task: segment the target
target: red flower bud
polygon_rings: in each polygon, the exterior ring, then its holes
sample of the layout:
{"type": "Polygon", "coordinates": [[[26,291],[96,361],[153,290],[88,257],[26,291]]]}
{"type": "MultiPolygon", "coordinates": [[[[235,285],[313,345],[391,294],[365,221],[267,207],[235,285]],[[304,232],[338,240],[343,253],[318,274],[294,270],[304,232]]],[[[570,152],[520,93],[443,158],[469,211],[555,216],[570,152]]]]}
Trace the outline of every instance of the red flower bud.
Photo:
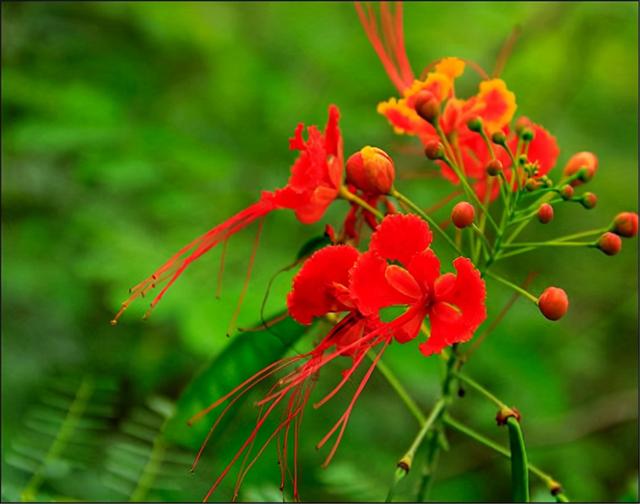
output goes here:
{"type": "Polygon", "coordinates": [[[523,132],[526,128],[531,128],[532,124],[531,120],[526,117],[520,117],[515,123],[515,131],[518,136],[521,136],[523,132]]]}
{"type": "Polygon", "coordinates": [[[554,211],[551,205],[547,203],[544,203],[539,207],[537,215],[540,222],[544,224],[549,223],[553,219],[554,215],[554,211]]]}
{"type": "Polygon", "coordinates": [[[503,165],[501,161],[497,159],[492,159],[487,165],[485,169],[486,169],[486,173],[491,176],[495,176],[499,174],[503,169],[503,165]]]}
{"type": "Polygon", "coordinates": [[[638,231],[638,214],[633,212],[622,212],[616,216],[611,230],[618,235],[624,237],[634,237],[638,231]]]}
{"type": "Polygon", "coordinates": [[[560,190],[560,194],[562,198],[566,201],[566,200],[570,200],[574,195],[575,191],[572,185],[566,184],[560,190]]]}
{"type": "Polygon", "coordinates": [[[597,247],[603,252],[607,255],[611,256],[615,255],[620,252],[622,245],[622,240],[618,235],[611,232],[605,232],[599,239],[597,243],[597,247]]]}
{"type": "Polygon", "coordinates": [[[394,164],[390,156],[382,150],[376,147],[366,146],[349,158],[346,164],[347,182],[354,185],[358,189],[365,193],[374,195],[387,194],[390,192],[394,182],[395,172],[394,164]]]}
{"type": "Polygon", "coordinates": [[[439,103],[431,93],[426,91],[423,91],[418,93],[415,99],[414,106],[416,112],[421,118],[430,123],[433,123],[439,115],[440,111],[439,103]]]}
{"type": "Polygon", "coordinates": [[[538,300],[538,306],[542,314],[548,319],[553,321],[558,320],[564,316],[568,310],[569,304],[568,298],[565,291],[563,289],[555,287],[548,287],[541,295],[538,300]]]}
{"type": "Polygon", "coordinates": [[[442,143],[436,140],[430,140],[425,146],[425,154],[428,159],[435,160],[444,159],[444,147],[442,143]]]}
{"type": "Polygon", "coordinates": [[[581,203],[584,208],[588,209],[592,209],[596,206],[597,202],[597,197],[594,193],[590,192],[585,192],[581,200],[581,203]]]}
{"type": "Polygon", "coordinates": [[[454,207],[451,214],[451,218],[453,222],[456,227],[461,229],[469,226],[473,223],[475,216],[475,209],[470,203],[466,202],[458,202],[454,207]]]}
{"type": "Polygon", "coordinates": [[[520,423],[521,417],[521,413],[515,408],[513,408],[506,406],[501,407],[496,416],[496,421],[498,426],[502,426],[507,424],[508,418],[513,417],[520,423]]]}
{"type": "Polygon", "coordinates": [[[583,170],[581,175],[569,183],[573,186],[577,186],[584,182],[587,182],[593,178],[596,172],[598,164],[598,159],[592,152],[580,152],[573,155],[569,160],[563,171],[563,175],[566,177],[572,176],[583,170]]]}

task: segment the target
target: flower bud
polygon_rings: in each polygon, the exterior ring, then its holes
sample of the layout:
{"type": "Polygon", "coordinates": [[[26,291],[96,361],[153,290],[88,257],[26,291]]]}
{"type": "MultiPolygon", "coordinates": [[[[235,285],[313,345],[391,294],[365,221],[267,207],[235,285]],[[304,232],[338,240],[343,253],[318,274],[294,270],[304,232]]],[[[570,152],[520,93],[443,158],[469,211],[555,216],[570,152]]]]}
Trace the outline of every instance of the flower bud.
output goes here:
{"type": "Polygon", "coordinates": [[[521,419],[521,413],[515,408],[513,408],[506,406],[501,407],[496,416],[496,421],[498,426],[506,425],[507,419],[511,417],[515,418],[519,423],[521,419]]]}
{"type": "Polygon", "coordinates": [[[439,104],[433,95],[429,92],[424,91],[417,94],[414,104],[415,111],[421,118],[430,123],[433,123],[437,118],[439,116],[440,110],[439,104]]]}
{"type": "Polygon", "coordinates": [[[566,201],[566,200],[570,200],[574,195],[574,187],[568,184],[565,184],[565,185],[561,187],[560,192],[561,197],[566,201]]]}
{"type": "Polygon", "coordinates": [[[593,178],[596,172],[598,164],[598,159],[593,153],[584,151],[573,155],[569,160],[563,171],[563,175],[566,177],[570,177],[576,175],[580,170],[584,170],[579,177],[570,182],[572,186],[577,186],[584,182],[587,182],[593,178]]]}
{"type": "Polygon", "coordinates": [[[374,147],[366,146],[349,158],[346,163],[347,182],[353,185],[364,193],[377,195],[389,193],[393,185],[395,176],[395,170],[393,161],[389,155],[381,149],[374,147]]]}
{"type": "Polygon", "coordinates": [[[537,180],[534,178],[528,178],[525,183],[525,187],[527,191],[531,192],[536,190],[540,188],[541,187],[541,183],[537,180]]]}
{"type": "Polygon", "coordinates": [[[442,143],[436,140],[430,140],[425,146],[425,154],[428,159],[435,160],[439,160],[443,159],[445,154],[444,147],[442,143]]]}
{"type": "Polygon", "coordinates": [[[469,226],[473,223],[475,216],[475,209],[470,203],[466,202],[458,202],[454,207],[451,214],[451,218],[455,226],[460,229],[465,228],[469,226]]]}
{"type": "Polygon", "coordinates": [[[568,310],[569,304],[568,298],[565,291],[563,289],[555,287],[549,287],[544,290],[538,300],[538,307],[542,314],[548,319],[553,321],[558,320],[564,316],[568,310]]]}
{"type": "Polygon", "coordinates": [[[598,239],[597,246],[599,249],[607,255],[612,256],[617,254],[620,252],[622,245],[622,241],[619,235],[610,232],[606,232],[598,239]]]}
{"type": "Polygon", "coordinates": [[[489,161],[485,169],[487,174],[491,176],[495,176],[499,175],[502,171],[503,169],[503,165],[501,161],[497,159],[492,159],[494,160],[489,161]]]}
{"type": "Polygon", "coordinates": [[[546,175],[541,175],[543,176],[539,177],[540,182],[542,183],[544,187],[548,188],[553,186],[553,183],[551,179],[546,175]]]}
{"type": "Polygon", "coordinates": [[[525,154],[521,154],[518,158],[518,163],[520,166],[524,166],[527,164],[528,160],[527,156],[525,154]]]}
{"type": "Polygon", "coordinates": [[[594,193],[590,192],[587,192],[583,194],[581,201],[582,206],[587,209],[592,209],[596,206],[597,202],[597,197],[594,193]]]}
{"type": "Polygon", "coordinates": [[[470,130],[474,132],[478,132],[478,133],[482,131],[482,120],[478,117],[476,117],[471,119],[467,122],[467,126],[470,130]]]}
{"type": "Polygon", "coordinates": [[[543,203],[539,208],[537,213],[538,219],[541,223],[546,224],[552,220],[554,216],[554,211],[551,205],[547,203],[543,203]]]}
{"type": "Polygon", "coordinates": [[[526,142],[529,142],[533,140],[535,135],[534,134],[533,130],[527,128],[522,131],[521,136],[522,140],[526,142]]]}
{"type": "Polygon", "coordinates": [[[518,136],[521,136],[524,131],[526,128],[530,128],[532,124],[531,120],[525,117],[519,117],[515,124],[515,131],[518,136]]]}
{"type": "Polygon", "coordinates": [[[506,135],[501,131],[497,131],[491,136],[493,143],[500,145],[505,145],[506,141],[506,135]]]}
{"type": "Polygon", "coordinates": [[[624,237],[634,237],[638,231],[638,214],[633,212],[622,212],[615,217],[612,228],[612,231],[618,235],[624,237]]]}

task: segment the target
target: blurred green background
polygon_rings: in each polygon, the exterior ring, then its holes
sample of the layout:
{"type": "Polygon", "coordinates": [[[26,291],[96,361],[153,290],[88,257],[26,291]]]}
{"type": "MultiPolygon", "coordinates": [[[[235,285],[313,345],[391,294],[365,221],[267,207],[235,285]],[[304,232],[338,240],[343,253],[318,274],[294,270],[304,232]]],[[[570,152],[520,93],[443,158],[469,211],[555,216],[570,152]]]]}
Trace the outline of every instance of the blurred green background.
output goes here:
{"type": "MultiPolygon", "coordinates": [[[[260,392],[256,390],[214,441],[195,476],[187,472],[204,431],[188,429],[182,420],[165,423],[185,387],[201,370],[208,370],[191,394],[216,397],[247,376],[251,360],[282,349],[282,339],[268,333],[246,333],[236,349],[224,335],[242,285],[256,227],[231,239],[221,300],[214,297],[220,250],[214,250],[191,267],[146,322],[140,321],[147,302],[134,304],[115,329],[108,322],[130,288],[186,242],[256,200],[261,190],[283,186],[294,158],[286,142],[298,122],[325,125],[327,105],[335,102],[341,109],[346,153],[370,143],[394,153],[400,173],[434,170],[423,158],[406,152],[419,149],[415,139],[396,137],[375,109],[376,103],[395,94],[349,3],[49,3],[2,3],[2,405],[2,499],[199,500],[251,429],[260,392]],[[209,364],[226,349],[225,359],[209,364]]],[[[520,300],[467,364],[468,372],[521,412],[531,460],[562,482],[570,498],[582,501],[636,500],[638,483],[637,240],[625,240],[622,252],[612,259],[594,250],[551,249],[498,264],[497,270],[520,283],[531,270],[539,273],[530,289],[537,293],[550,284],[564,287],[571,299],[571,312],[559,323],[549,323],[527,302],[520,300]]],[[[545,125],[560,140],[560,167],[577,150],[597,152],[601,168],[588,188],[599,195],[598,207],[589,212],[576,205],[557,208],[555,221],[546,227],[531,225],[524,236],[534,240],[605,225],[616,212],[637,209],[638,6],[634,3],[457,3],[411,3],[405,6],[406,46],[415,72],[441,56],[454,55],[475,60],[490,71],[503,41],[517,24],[523,30],[502,76],[517,96],[518,111],[545,125]]],[[[337,456],[327,471],[320,468],[325,452],[313,448],[347,405],[355,384],[319,410],[307,412],[301,440],[302,499],[319,501],[384,500],[396,461],[414,437],[418,427],[383,378],[376,372],[358,403],[337,456]]],[[[452,432],[450,451],[442,455],[431,499],[456,501],[509,500],[509,462],[452,432]]],[[[286,211],[268,216],[239,327],[254,326],[269,277],[292,261],[304,242],[321,234],[325,223],[339,225],[347,205],[338,201],[321,222],[304,228],[286,211]]],[[[392,345],[385,359],[426,411],[438,395],[438,362],[420,356],[415,344],[392,345]]],[[[270,448],[248,477],[239,497],[244,500],[281,500],[274,448],[270,448]]],[[[506,444],[506,431],[495,428],[494,409],[471,391],[453,407],[453,414],[492,438],[506,444]]],[[[427,208],[452,190],[438,178],[399,180],[398,185],[427,208]]],[[[266,311],[271,315],[282,309],[293,271],[275,280],[266,311]]],[[[497,314],[512,293],[489,281],[490,316],[497,314]]],[[[398,498],[412,499],[419,475],[417,470],[402,485],[398,498]]],[[[532,477],[533,498],[551,500],[541,483],[532,477]]],[[[340,376],[337,369],[323,375],[319,387],[326,389],[340,376]]],[[[234,477],[213,498],[230,499],[234,477]]],[[[304,351],[320,333],[315,331],[295,346],[304,351]]],[[[471,92],[475,78],[470,70],[462,82],[471,92]]]]}

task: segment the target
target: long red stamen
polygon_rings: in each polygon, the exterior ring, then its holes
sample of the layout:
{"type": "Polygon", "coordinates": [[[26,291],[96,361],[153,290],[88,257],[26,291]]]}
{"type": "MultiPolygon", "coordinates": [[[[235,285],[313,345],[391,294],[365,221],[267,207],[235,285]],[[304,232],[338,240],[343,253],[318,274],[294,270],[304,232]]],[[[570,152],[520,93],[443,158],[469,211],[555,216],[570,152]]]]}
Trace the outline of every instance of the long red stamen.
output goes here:
{"type": "Polygon", "coordinates": [[[397,48],[396,57],[403,80],[410,85],[414,79],[414,75],[410,65],[408,59],[404,42],[403,17],[403,5],[401,1],[394,4],[396,8],[395,13],[395,28],[397,48]]]}
{"type": "Polygon", "coordinates": [[[380,60],[391,81],[401,93],[412,84],[404,82],[398,73],[393,62],[387,53],[378,34],[377,25],[374,12],[370,5],[367,5],[367,13],[365,13],[360,2],[355,2],[355,7],[362,25],[369,40],[380,60]]]}
{"type": "Polygon", "coordinates": [[[111,323],[115,325],[118,319],[131,303],[144,293],[148,292],[148,287],[157,285],[163,273],[177,266],[168,283],[156,297],[151,304],[152,310],[162,298],[167,290],[190,264],[224,239],[246,227],[255,220],[278,208],[273,199],[273,193],[264,193],[263,197],[257,202],[197,238],[182,248],[149,277],[131,289],[132,294],[123,304],[111,323]]]}
{"type": "Polygon", "coordinates": [[[327,402],[333,397],[341,390],[344,385],[350,378],[359,366],[362,361],[367,354],[363,351],[360,356],[356,358],[353,364],[343,376],[342,380],[340,381],[338,385],[321,400],[315,403],[314,403],[313,407],[316,409],[320,407],[327,402]]]}
{"type": "Polygon", "coordinates": [[[239,299],[236,307],[233,313],[227,329],[227,336],[230,336],[235,330],[237,321],[248,287],[251,276],[259,242],[264,223],[264,219],[261,219],[258,227],[248,265],[247,271],[239,299]]]}
{"type": "MultiPolygon", "coordinates": [[[[336,425],[330,432],[332,435],[336,428],[341,422],[342,426],[334,444],[330,452],[321,467],[327,467],[335,454],[342,438],[351,413],[357,399],[364,388],[383,354],[391,341],[391,337],[388,335],[383,347],[374,359],[371,365],[365,374],[358,387],[346,411],[336,425]]],[[[325,437],[318,445],[318,449],[325,443],[328,437],[325,437]]]]}

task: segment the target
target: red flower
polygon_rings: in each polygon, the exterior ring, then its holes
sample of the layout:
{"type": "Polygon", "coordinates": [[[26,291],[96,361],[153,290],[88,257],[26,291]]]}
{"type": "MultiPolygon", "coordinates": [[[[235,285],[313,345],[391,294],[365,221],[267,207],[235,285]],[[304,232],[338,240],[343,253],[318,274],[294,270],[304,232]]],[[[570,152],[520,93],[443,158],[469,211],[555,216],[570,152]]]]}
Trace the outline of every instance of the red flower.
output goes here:
{"type": "Polygon", "coordinates": [[[468,341],[476,329],[486,318],[485,300],[486,294],[484,283],[469,259],[460,257],[453,261],[458,275],[448,273],[441,275],[439,260],[429,246],[431,242],[431,231],[426,223],[414,215],[393,215],[384,219],[372,237],[370,249],[359,258],[351,272],[351,293],[358,311],[366,316],[377,316],[381,308],[396,305],[408,305],[408,309],[402,316],[402,324],[395,331],[395,338],[400,342],[406,342],[416,337],[424,320],[428,315],[431,326],[431,334],[427,342],[420,345],[420,349],[424,355],[440,352],[444,347],[454,343],[468,341]],[[391,260],[400,264],[390,264],[391,260]]]}
{"type": "Polygon", "coordinates": [[[277,209],[290,209],[294,211],[298,220],[304,224],[311,224],[321,219],[328,206],[336,199],[343,177],[344,168],[342,139],[339,127],[339,109],[334,105],[330,105],[327,125],[323,134],[316,126],[309,126],[307,140],[303,138],[304,125],[300,123],[290,141],[290,149],[301,151],[292,167],[290,177],[286,186],[273,192],[265,191],[257,202],[197,238],[181,249],[149,277],[131,289],[131,296],[123,303],[121,308],[112,321],[113,325],[135,298],[145,295],[158,285],[167,282],[165,286],[150,304],[152,310],[162,298],[168,289],[191,263],[220,243],[258,219],[277,209]]]}

